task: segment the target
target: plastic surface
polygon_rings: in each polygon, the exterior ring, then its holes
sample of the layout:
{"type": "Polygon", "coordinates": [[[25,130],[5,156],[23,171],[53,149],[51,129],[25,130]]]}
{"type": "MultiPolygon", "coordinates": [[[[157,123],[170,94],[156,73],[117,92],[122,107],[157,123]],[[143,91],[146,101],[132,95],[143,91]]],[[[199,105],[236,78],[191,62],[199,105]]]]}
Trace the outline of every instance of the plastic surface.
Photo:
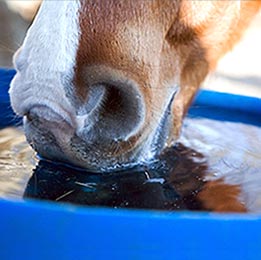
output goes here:
{"type": "MultiPolygon", "coordinates": [[[[196,213],[187,212],[179,213],[168,213],[156,211],[140,211],[58,205],[53,203],[39,202],[18,202],[0,200],[0,259],[53,259],[57,258],[64,259],[261,259],[261,216],[255,215],[196,213]]],[[[232,120],[250,121],[254,124],[260,124],[261,106],[261,100],[257,99],[207,91],[201,91],[189,114],[196,115],[202,113],[201,107],[205,105],[209,107],[207,117],[215,117],[225,120],[233,112],[239,115],[232,120]],[[220,114],[212,113],[212,108],[220,114]]],[[[1,127],[13,124],[13,114],[10,109],[9,99],[7,94],[9,82],[13,75],[14,71],[0,70],[0,115],[1,127]]]]}
{"type": "Polygon", "coordinates": [[[255,216],[241,215],[222,215],[198,213],[168,213],[102,209],[59,206],[51,204],[26,202],[26,203],[1,202],[1,244],[0,259],[52,259],[56,258],[65,259],[229,259],[260,259],[261,233],[260,234],[261,219],[255,216]]]}

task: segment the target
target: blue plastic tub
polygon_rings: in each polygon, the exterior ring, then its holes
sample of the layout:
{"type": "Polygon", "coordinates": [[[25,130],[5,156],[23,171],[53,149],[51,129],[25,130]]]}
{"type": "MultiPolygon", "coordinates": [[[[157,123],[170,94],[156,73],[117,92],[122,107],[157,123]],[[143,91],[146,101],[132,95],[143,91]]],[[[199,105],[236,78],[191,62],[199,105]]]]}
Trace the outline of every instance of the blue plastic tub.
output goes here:
{"type": "MultiPolygon", "coordinates": [[[[0,239],[0,259],[139,259],[261,259],[261,216],[250,214],[230,214],[196,213],[188,212],[176,213],[136,210],[114,210],[106,208],[71,206],[38,201],[30,202],[0,200],[0,231],[2,235],[0,239]]],[[[261,125],[261,99],[245,97],[201,90],[194,104],[195,109],[190,110],[191,115],[202,115],[220,120],[229,120],[261,125]],[[208,106],[207,115],[203,107],[208,106]]],[[[14,115],[10,107],[8,95],[9,82],[14,74],[13,70],[0,70],[0,117],[1,127],[19,123],[19,119],[14,120],[14,115]]]]}

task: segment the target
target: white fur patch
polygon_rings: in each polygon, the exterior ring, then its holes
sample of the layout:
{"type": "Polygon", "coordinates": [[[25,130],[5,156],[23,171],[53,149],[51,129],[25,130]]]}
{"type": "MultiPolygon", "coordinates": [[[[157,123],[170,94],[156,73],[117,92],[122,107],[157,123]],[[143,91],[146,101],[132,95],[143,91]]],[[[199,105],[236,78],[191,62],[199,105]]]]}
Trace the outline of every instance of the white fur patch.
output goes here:
{"type": "Polygon", "coordinates": [[[76,54],[79,42],[79,26],[78,11],[80,7],[80,2],[77,0],[73,1],[44,1],[42,4],[37,16],[28,32],[23,44],[21,50],[15,57],[14,64],[17,70],[17,74],[11,84],[10,92],[11,104],[15,112],[20,115],[24,115],[33,105],[46,105],[52,109],[70,123],[72,119],[70,115],[74,109],[70,103],[66,96],[66,88],[69,88],[74,74],[74,67],[76,58],[76,54]]]}

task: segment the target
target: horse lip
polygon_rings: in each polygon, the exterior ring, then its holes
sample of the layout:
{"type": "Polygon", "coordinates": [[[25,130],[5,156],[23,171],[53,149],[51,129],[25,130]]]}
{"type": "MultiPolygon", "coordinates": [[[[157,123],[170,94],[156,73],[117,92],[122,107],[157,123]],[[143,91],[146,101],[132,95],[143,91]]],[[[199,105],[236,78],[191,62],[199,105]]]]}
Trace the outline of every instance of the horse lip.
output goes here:
{"type": "Polygon", "coordinates": [[[42,120],[51,123],[66,123],[72,127],[73,127],[73,121],[69,113],[60,107],[52,107],[45,104],[38,104],[31,106],[31,107],[25,114],[25,115],[29,121],[31,121],[37,118],[40,122],[42,120]]]}

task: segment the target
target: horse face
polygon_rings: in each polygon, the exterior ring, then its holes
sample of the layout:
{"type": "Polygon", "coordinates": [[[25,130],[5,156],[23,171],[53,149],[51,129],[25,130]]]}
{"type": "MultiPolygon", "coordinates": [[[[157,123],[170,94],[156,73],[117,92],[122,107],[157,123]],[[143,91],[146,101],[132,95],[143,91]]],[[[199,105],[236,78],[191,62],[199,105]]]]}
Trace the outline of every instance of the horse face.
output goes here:
{"type": "Polygon", "coordinates": [[[24,117],[25,132],[29,143],[42,157],[66,162],[95,171],[102,170],[107,171],[136,164],[150,159],[177,139],[184,115],[200,84],[211,69],[215,67],[217,60],[239,39],[242,32],[260,6],[259,1],[187,1],[183,0],[173,1],[144,0],[145,1],[83,0],[79,1],[44,1],[36,18],[28,32],[23,45],[15,55],[14,62],[17,73],[11,85],[10,94],[13,110],[24,117]]]}

